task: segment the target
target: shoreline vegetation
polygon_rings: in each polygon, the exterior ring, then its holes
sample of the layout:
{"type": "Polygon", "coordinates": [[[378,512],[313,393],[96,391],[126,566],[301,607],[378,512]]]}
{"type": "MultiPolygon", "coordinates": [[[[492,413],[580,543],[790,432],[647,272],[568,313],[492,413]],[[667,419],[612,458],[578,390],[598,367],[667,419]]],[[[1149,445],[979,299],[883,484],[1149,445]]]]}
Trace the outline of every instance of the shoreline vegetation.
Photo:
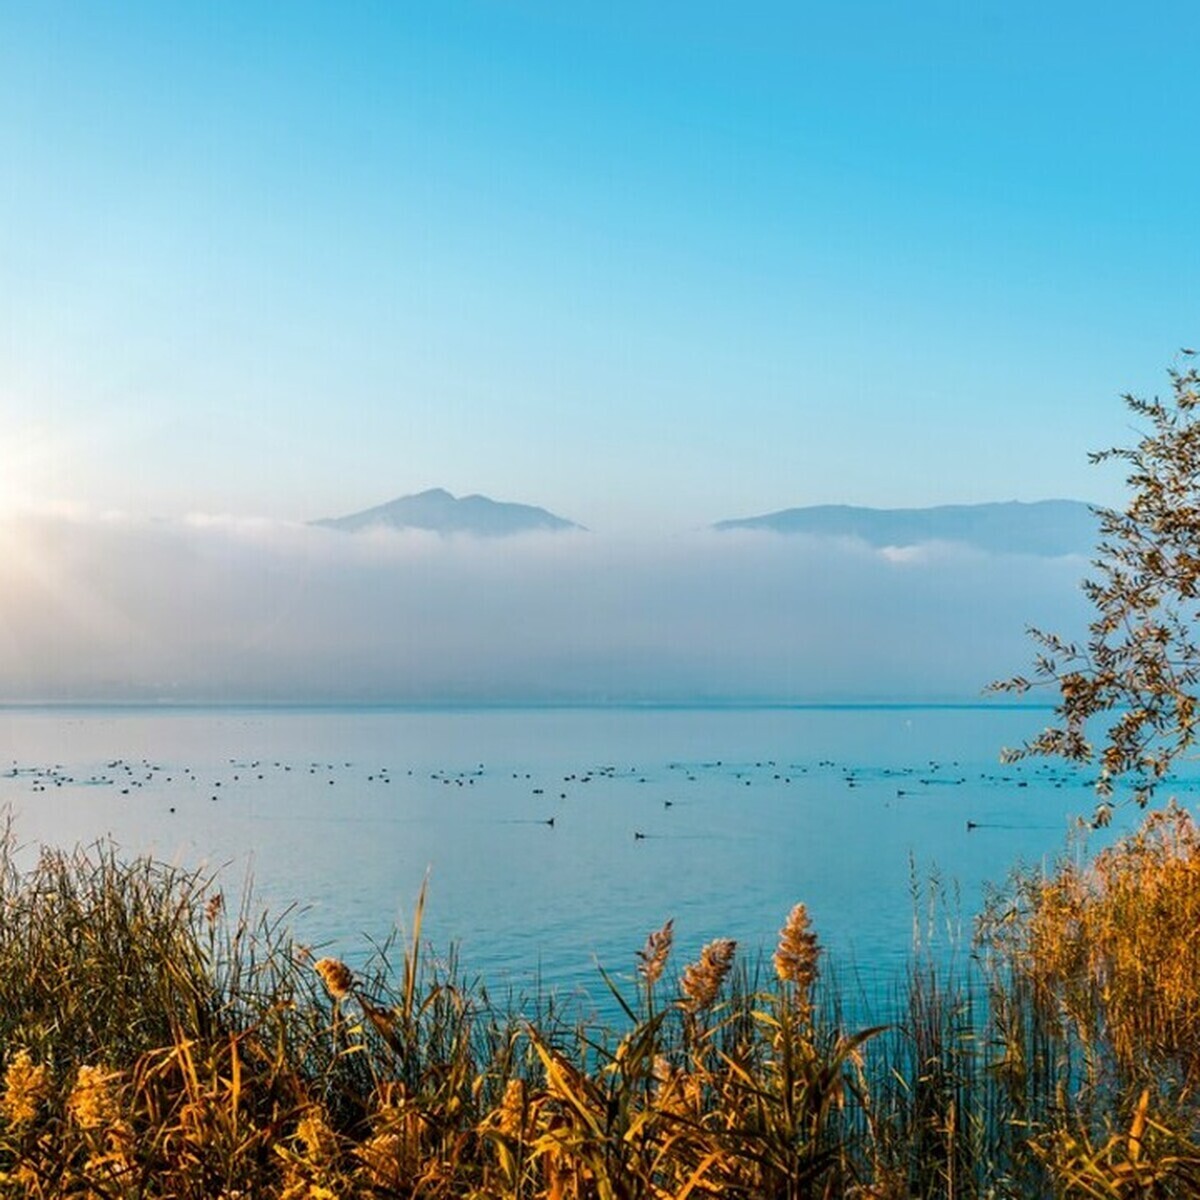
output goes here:
{"type": "Polygon", "coordinates": [[[1065,855],[1050,872],[1014,874],[986,903],[973,952],[948,965],[916,947],[907,973],[882,1000],[888,1023],[861,1029],[843,1019],[849,1006],[802,903],[786,915],[773,959],[755,965],[719,936],[690,964],[673,961],[671,921],[645,938],[631,986],[602,973],[621,1018],[606,1024],[566,1011],[551,997],[497,1003],[451,953],[439,959],[421,939],[422,895],[409,937],[380,946],[361,973],[293,943],[284,920],[228,907],[219,880],[101,845],[71,853],[46,849],[28,866],[9,826],[0,849],[0,1196],[198,1198],[464,1197],[562,1200],[709,1197],[1178,1197],[1200,1194],[1200,939],[1200,832],[1186,811],[1169,804],[1085,865],[1065,855]]]}

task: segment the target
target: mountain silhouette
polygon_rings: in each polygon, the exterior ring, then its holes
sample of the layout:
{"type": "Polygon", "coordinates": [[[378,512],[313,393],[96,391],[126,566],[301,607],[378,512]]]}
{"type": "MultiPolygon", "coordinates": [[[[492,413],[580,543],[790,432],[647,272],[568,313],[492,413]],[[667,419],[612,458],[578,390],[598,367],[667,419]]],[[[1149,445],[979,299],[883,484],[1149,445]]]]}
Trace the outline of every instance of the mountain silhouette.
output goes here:
{"type": "Polygon", "coordinates": [[[465,534],[482,537],[502,537],[526,532],[579,530],[583,527],[536,506],[498,501],[476,494],[457,498],[444,489],[436,488],[415,494],[404,496],[378,506],[344,516],[313,521],[314,525],[349,532],[356,532],[373,528],[416,529],[446,534],[465,534]]]}
{"type": "Polygon", "coordinates": [[[1049,500],[1027,503],[1009,502],[912,508],[882,509],[841,505],[824,505],[793,508],[765,515],[716,522],[714,530],[760,529],[778,533],[859,539],[873,547],[905,547],[933,541],[956,542],[989,552],[1025,554],[1048,557],[1072,554],[1091,555],[1098,542],[1098,520],[1087,503],[1070,500],[1049,500]]]}

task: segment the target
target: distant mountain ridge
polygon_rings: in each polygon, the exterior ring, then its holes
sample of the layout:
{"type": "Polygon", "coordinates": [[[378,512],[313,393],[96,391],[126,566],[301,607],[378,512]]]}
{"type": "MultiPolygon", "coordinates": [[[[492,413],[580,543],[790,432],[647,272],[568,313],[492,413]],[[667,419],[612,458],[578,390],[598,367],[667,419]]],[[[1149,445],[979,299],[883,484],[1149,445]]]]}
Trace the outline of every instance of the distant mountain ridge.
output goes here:
{"type": "Polygon", "coordinates": [[[1033,502],[1010,502],[889,509],[836,505],[800,507],[754,517],[719,521],[712,527],[717,530],[760,529],[777,533],[859,539],[876,548],[910,546],[933,541],[957,542],[990,552],[1027,554],[1046,557],[1094,553],[1098,537],[1098,522],[1088,503],[1058,499],[1033,502]]]}
{"type": "Polygon", "coordinates": [[[445,534],[465,534],[482,537],[502,537],[526,532],[582,530],[581,526],[537,506],[496,501],[477,493],[459,498],[444,489],[436,488],[410,495],[346,516],[316,520],[313,525],[349,532],[356,532],[374,528],[416,529],[445,534]]]}

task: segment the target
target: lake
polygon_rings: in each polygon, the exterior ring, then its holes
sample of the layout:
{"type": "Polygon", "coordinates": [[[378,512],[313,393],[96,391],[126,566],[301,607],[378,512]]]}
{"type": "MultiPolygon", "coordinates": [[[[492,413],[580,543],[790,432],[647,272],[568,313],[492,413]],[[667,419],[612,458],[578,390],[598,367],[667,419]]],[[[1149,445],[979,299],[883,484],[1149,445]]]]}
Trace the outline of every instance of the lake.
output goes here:
{"type": "MultiPolygon", "coordinates": [[[[238,892],[249,871],[259,901],[282,913],[302,942],[357,963],[396,924],[405,924],[428,874],[425,932],[439,951],[456,942],[465,968],[503,990],[541,984],[567,996],[600,996],[598,964],[626,979],[647,932],[674,917],[677,954],[688,958],[714,936],[735,937],[748,952],[769,951],[792,904],[803,899],[834,962],[868,980],[894,977],[910,953],[915,927],[937,946],[966,945],[985,883],[1001,881],[1015,862],[1041,863],[1062,852],[1074,818],[1091,812],[1095,800],[1084,776],[1054,761],[1000,766],[1000,748],[1017,744],[1048,722],[1048,710],[996,707],[842,706],[793,708],[353,709],[7,709],[0,712],[0,802],[11,810],[20,843],[71,846],[110,837],[124,852],[146,852],[183,865],[219,869],[226,892],[238,892]],[[913,889],[933,876],[948,901],[934,916],[913,889]]],[[[1117,827],[1137,818],[1119,811],[1117,827]]]]}

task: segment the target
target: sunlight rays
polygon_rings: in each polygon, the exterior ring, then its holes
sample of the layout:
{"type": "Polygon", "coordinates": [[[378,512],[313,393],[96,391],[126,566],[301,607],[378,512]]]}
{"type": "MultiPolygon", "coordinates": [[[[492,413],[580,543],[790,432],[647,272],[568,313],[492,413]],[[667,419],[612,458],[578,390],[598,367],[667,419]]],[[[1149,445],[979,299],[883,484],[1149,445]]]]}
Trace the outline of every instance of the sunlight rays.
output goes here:
{"type": "Polygon", "coordinates": [[[89,555],[80,553],[81,539],[60,514],[52,517],[0,512],[0,554],[4,583],[0,593],[0,656],[8,689],[27,698],[48,699],[62,691],[62,680],[79,680],[100,671],[110,683],[119,685],[127,670],[128,654],[136,652],[143,637],[133,611],[122,606],[96,582],[95,564],[89,555]],[[75,661],[89,647],[93,657],[90,663],[75,661]],[[46,690],[43,679],[57,680],[46,690]]]}

